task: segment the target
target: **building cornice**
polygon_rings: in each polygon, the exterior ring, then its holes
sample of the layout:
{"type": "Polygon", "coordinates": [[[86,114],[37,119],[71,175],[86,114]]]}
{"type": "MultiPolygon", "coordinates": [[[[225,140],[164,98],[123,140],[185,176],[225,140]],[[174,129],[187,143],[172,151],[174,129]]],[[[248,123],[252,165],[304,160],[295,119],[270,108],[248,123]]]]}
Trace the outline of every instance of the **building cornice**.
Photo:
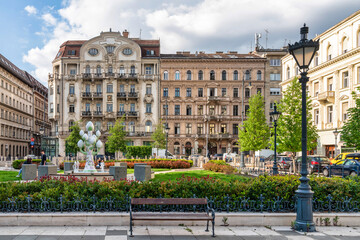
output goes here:
{"type": "Polygon", "coordinates": [[[310,74],[332,65],[338,62],[343,61],[343,60],[352,56],[360,53],[360,47],[358,47],[344,54],[338,56],[331,60],[325,62],[316,67],[309,70],[308,73],[310,74]]]}

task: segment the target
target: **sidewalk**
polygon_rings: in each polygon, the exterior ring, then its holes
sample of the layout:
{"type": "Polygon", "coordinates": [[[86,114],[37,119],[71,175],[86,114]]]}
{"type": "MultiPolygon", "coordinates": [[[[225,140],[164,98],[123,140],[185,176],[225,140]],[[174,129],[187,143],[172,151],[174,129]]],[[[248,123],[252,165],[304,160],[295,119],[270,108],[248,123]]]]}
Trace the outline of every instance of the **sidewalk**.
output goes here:
{"type": "Polygon", "coordinates": [[[42,226],[36,227],[18,226],[16,227],[0,227],[0,240],[28,240],[32,239],[43,240],[50,240],[54,239],[61,240],[78,240],[82,239],[89,240],[123,240],[127,239],[132,240],[140,239],[147,240],[165,240],[169,239],[180,240],[206,240],[204,239],[233,240],[237,239],[244,240],[263,240],[267,239],[274,240],[310,240],[314,239],[319,240],[351,240],[360,239],[360,227],[317,227],[318,232],[310,233],[300,233],[293,231],[288,226],[281,226],[269,228],[265,227],[233,227],[215,226],[216,239],[211,237],[211,232],[205,232],[204,226],[158,226],[134,226],[134,237],[127,237],[129,226],[104,226],[68,227],[64,226],[58,227],[50,227],[42,226]]]}

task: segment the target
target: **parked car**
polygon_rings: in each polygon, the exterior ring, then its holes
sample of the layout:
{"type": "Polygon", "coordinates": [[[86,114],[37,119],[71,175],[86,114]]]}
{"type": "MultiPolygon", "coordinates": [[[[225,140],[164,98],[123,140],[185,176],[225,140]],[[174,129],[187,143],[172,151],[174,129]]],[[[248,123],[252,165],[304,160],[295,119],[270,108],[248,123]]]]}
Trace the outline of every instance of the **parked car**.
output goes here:
{"type": "Polygon", "coordinates": [[[223,158],[223,154],[222,153],[220,154],[215,154],[210,158],[213,160],[217,160],[219,158],[221,161],[223,158]]]}
{"type": "Polygon", "coordinates": [[[335,159],[331,160],[331,163],[334,164],[343,164],[345,161],[345,159],[353,159],[360,160],[360,153],[342,153],[338,155],[335,159]]]}
{"type": "Polygon", "coordinates": [[[323,171],[324,176],[329,176],[329,175],[331,171],[331,175],[349,176],[358,176],[360,172],[360,164],[358,160],[352,159],[346,159],[345,158],[344,163],[340,162],[336,164],[330,165],[325,167],[323,171]]]}
{"type": "Polygon", "coordinates": [[[277,156],[277,161],[278,167],[282,170],[288,170],[290,168],[291,164],[292,161],[290,157],[284,156],[277,156]]]}
{"type": "MultiPolygon", "coordinates": [[[[331,164],[330,161],[330,159],[325,156],[315,155],[308,155],[307,158],[307,167],[309,174],[316,172],[318,172],[322,173],[325,168],[331,164]]],[[[301,161],[302,157],[298,157],[295,162],[296,162],[298,171],[301,167],[301,161]]]]}
{"type": "Polygon", "coordinates": [[[32,159],[37,159],[37,156],[30,154],[31,155],[26,155],[26,158],[30,157],[32,159]]]}

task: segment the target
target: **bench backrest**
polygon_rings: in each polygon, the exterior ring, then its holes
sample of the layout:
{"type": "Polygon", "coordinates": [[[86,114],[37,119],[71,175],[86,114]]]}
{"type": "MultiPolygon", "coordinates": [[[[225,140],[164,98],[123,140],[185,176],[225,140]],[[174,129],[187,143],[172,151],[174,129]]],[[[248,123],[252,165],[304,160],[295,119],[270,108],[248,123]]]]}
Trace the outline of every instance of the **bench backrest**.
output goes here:
{"type": "Polygon", "coordinates": [[[206,205],[207,203],[207,199],[205,198],[132,198],[131,200],[131,204],[134,205],[206,205]]]}

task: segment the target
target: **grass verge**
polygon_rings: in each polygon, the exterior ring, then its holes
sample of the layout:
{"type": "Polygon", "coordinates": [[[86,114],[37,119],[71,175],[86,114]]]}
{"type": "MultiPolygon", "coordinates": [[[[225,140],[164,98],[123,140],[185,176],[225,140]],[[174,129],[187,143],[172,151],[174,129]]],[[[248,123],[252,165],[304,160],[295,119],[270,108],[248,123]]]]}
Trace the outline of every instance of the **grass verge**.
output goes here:
{"type": "Polygon", "coordinates": [[[183,175],[187,177],[197,177],[195,178],[207,177],[207,176],[220,179],[229,182],[236,180],[244,181],[245,182],[250,181],[251,178],[232,174],[226,175],[228,174],[214,172],[206,170],[190,170],[192,171],[173,172],[156,174],[154,179],[151,181],[162,181],[160,182],[166,181],[170,181],[168,180],[174,181],[178,178],[182,177],[183,175]]]}

